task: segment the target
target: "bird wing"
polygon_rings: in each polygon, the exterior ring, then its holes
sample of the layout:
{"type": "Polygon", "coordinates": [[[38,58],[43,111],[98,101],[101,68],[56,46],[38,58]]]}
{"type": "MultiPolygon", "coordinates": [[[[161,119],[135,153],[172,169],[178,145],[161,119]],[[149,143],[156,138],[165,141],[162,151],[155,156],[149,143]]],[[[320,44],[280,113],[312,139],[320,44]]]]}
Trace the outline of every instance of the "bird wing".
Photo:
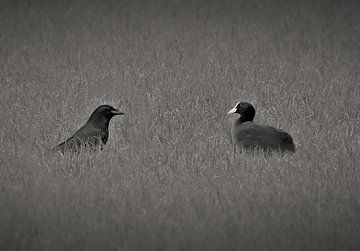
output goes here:
{"type": "Polygon", "coordinates": [[[295,151],[295,145],[293,140],[291,136],[291,135],[284,131],[283,130],[271,127],[273,129],[274,133],[278,139],[281,150],[284,150],[295,151]]]}
{"type": "Polygon", "coordinates": [[[86,124],[74,133],[74,137],[77,137],[84,141],[94,141],[94,139],[99,139],[103,140],[103,139],[106,135],[106,129],[96,128],[87,124],[86,124]]]}
{"type": "Polygon", "coordinates": [[[255,123],[251,122],[246,122],[234,130],[234,135],[238,144],[242,145],[245,148],[260,148],[267,149],[292,150],[296,148],[292,149],[293,143],[292,139],[290,135],[284,131],[275,128],[270,126],[259,125],[255,123]]]}
{"type": "Polygon", "coordinates": [[[86,124],[83,126],[75,132],[73,136],[68,139],[64,142],[55,147],[55,150],[58,150],[62,152],[71,151],[78,152],[82,147],[89,148],[94,148],[98,146],[106,143],[107,138],[107,134],[106,130],[101,129],[90,126],[86,124]]]}

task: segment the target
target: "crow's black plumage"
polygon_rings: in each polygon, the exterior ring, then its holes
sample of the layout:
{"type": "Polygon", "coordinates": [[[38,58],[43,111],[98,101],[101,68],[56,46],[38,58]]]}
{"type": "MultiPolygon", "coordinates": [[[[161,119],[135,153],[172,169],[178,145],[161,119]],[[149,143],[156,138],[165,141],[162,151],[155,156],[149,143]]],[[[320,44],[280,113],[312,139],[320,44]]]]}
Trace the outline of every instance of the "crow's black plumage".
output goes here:
{"type": "Polygon", "coordinates": [[[241,115],[239,119],[235,123],[233,127],[233,136],[236,144],[243,149],[248,150],[260,149],[269,152],[273,151],[286,152],[295,152],[295,146],[292,137],[286,132],[282,130],[269,126],[260,125],[252,121],[254,120],[255,114],[255,108],[251,104],[244,102],[238,102],[235,107],[228,112],[228,114],[237,113],[241,115]]]}
{"type": "Polygon", "coordinates": [[[102,146],[106,144],[109,134],[108,126],[110,121],[113,116],[118,115],[123,115],[124,113],[108,105],[101,105],[93,112],[87,122],[80,128],[74,133],[74,135],[62,143],[53,148],[53,151],[58,151],[62,153],[69,152],[78,152],[82,149],[97,149],[100,147],[102,150],[102,146]]]}

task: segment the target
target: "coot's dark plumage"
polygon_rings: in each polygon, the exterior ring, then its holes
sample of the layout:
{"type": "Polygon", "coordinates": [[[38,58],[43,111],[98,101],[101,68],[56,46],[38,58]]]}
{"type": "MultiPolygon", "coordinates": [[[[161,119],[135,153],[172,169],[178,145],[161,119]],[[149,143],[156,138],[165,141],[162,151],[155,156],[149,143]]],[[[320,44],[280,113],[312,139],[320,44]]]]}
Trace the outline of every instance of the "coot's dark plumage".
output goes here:
{"type": "Polygon", "coordinates": [[[105,145],[108,139],[109,133],[108,127],[110,121],[113,116],[118,115],[123,115],[123,113],[109,105],[101,105],[93,112],[87,122],[79,129],[74,133],[74,135],[64,142],[60,144],[53,148],[53,151],[58,151],[62,153],[69,152],[78,152],[84,148],[92,149],[96,149],[105,145]]]}
{"type": "Polygon", "coordinates": [[[267,152],[271,151],[290,152],[295,152],[295,146],[292,137],[286,132],[282,130],[269,126],[260,125],[252,121],[254,120],[255,114],[255,109],[250,103],[242,102],[238,102],[235,107],[228,112],[228,114],[237,113],[241,115],[239,119],[235,123],[233,129],[233,136],[237,145],[246,150],[250,150],[259,149],[263,150],[267,152]]]}

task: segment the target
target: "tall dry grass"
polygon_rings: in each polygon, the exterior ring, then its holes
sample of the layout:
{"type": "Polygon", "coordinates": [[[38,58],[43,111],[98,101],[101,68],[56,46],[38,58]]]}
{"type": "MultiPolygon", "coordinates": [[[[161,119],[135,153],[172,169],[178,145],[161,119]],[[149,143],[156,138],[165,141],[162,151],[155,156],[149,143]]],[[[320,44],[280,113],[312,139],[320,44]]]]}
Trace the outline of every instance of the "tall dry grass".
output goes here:
{"type": "Polygon", "coordinates": [[[360,229],[360,128],[359,123],[360,97],[360,53],[359,6],[356,2],[298,1],[257,1],[76,1],[1,1],[0,22],[1,111],[0,116],[0,250],[358,250],[360,229]],[[227,111],[238,101],[249,101],[257,107],[256,121],[282,128],[292,134],[297,146],[297,153],[292,156],[233,155],[233,146],[230,132],[235,116],[226,116],[227,111]],[[45,155],[46,150],[70,136],[88,117],[94,108],[106,102],[125,111],[126,117],[111,120],[109,141],[103,152],[76,156],[45,155]]]}

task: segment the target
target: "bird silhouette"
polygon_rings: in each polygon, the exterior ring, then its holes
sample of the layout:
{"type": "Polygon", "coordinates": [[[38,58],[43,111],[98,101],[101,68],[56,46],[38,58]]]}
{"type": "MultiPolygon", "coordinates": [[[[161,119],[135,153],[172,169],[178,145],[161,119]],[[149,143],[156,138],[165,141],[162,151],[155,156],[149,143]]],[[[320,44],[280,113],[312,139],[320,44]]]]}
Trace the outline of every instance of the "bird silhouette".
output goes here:
{"type": "Polygon", "coordinates": [[[254,120],[255,114],[255,108],[250,103],[244,102],[238,102],[235,107],[227,113],[230,114],[237,113],[241,115],[239,119],[236,120],[233,129],[233,135],[235,142],[242,150],[251,151],[258,149],[268,152],[276,151],[284,153],[285,152],[295,152],[295,146],[292,137],[288,133],[284,131],[270,126],[260,125],[252,121],[254,120]]]}
{"type": "Polygon", "coordinates": [[[109,135],[109,131],[108,129],[109,123],[113,116],[120,115],[124,115],[124,113],[116,109],[109,105],[102,105],[95,109],[86,123],[75,132],[73,136],[58,145],[52,149],[52,153],[57,151],[62,153],[71,152],[79,153],[81,150],[86,149],[95,150],[101,148],[107,143],[109,135]]]}

